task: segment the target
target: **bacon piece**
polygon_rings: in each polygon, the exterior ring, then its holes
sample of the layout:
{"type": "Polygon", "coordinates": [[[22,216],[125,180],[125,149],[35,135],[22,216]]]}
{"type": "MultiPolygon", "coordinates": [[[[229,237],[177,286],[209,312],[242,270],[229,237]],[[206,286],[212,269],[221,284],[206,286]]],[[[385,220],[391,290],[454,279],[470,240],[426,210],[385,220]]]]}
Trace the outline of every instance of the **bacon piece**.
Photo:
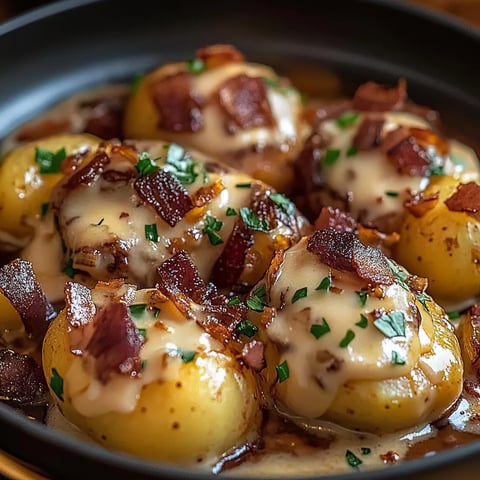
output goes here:
{"type": "Polygon", "coordinates": [[[480,221],[480,185],[474,182],[471,182],[463,184],[459,184],[456,190],[444,203],[450,211],[459,212],[463,212],[474,218],[478,221],[480,221]]]}
{"type": "Polygon", "coordinates": [[[394,283],[394,278],[387,261],[382,252],[376,248],[364,246],[352,232],[339,232],[332,228],[316,231],[309,239],[307,245],[307,250],[319,257],[321,261],[332,268],[343,271],[354,272],[362,279],[370,282],[375,285],[390,285],[394,283]]]}
{"type": "MultiPolygon", "coordinates": [[[[427,155],[426,151],[420,146],[414,136],[410,135],[402,140],[387,151],[389,157],[395,164],[399,173],[411,176],[426,176],[431,162],[427,155]]],[[[395,132],[391,132],[393,135],[395,132]]]]}
{"type": "Polygon", "coordinates": [[[216,261],[213,267],[210,279],[215,284],[220,287],[229,287],[235,284],[238,280],[244,268],[247,250],[252,246],[254,242],[252,232],[245,226],[243,222],[238,221],[235,225],[229,238],[221,254],[216,261]]]}
{"type": "Polygon", "coordinates": [[[254,340],[246,344],[245,344],[242,350],[242,357],[246,365],[255,370],[261,371],[266,365],[264,354],[265,347],[262,341],[254,340]]]}
{"type": "Polygon", "coordinates": [[[239,129],[243,130],[261,127],[269,127],[274,125],[274,119],[267,99],[265,87],[261,78],[255,77],[250,77],[244,74],[239,75],[229,79],[222,85],[219,91],[219,98],[220,104],[230,119],[227,125],[227,131],[233,133],[239,129]]]}
{"type": "Polygon", "coordinates": [[[414,217],[420,218],[436,206],[439,198],[439,194],[440,193],[436,192],[426,197],[424,192],[419,192],[412,195],[409,199],[404,202],[404,206],[414,217]]]}
{"type": "Polygon", "coordinates": [[[126,100],[126,96],[112,96],[93,100],[88,102],[84,102],[79,106],[89,108],[90,110],[85,127],[83,131],[97,136],[103,139],[123,138],[123,119],[126,100]]]}
{"type": "Polygon", "coordinates": [[[230,63],[242,63],[245,59],[242,53],[233,46],[228,44],[217,44],[198,49],[195,56],[203,61],[208,69],[214,68],[220,66],[230,63]]]}
{"type": "Polygon", "coordinates": [[[440,155],[447,155],[450,148],[448,142],[429,129],[414,127],[410,127],[409,131],[411,135],[413,135],[419,144],[425,147],[428,146],[433,146],[437,151],[440,155]]]}
{"type": "Polygon", "coordinates": [[[157,80],[151,84],[151,95],[155,106],[159,113],[158,127],[169,132],[196,132],[202,129],[203,125],[203,117],[201,112],[199,100],[192,97],[190,84],[191,76],[190,72],[180,72],[157,80]]]}
{"type": "Polygon", "coordinates": [[[365,117],[361,123],[353,140],[353,145],[359,150],[367,150],[374,147],[380,145],[381,141],[381,135],[385,120],[384,118],[377,118],[365,117]]]}
{"type": "Polygon", "coordinates": [[[357,222],[350,214],[329,206],[327,207],[323,207],[318,217],[315,222],[314,226],[316,230],[319,230],[331,228],[341,232],[355,232],[357,228],[357,222]]]}
{"type": "Polygon", "coordinates": [[[23,126],[16,135],[16,140],[20,142],[28,142],[63,133],[68,133],[71,129],[71,120],[67,117],[59,117],[57,118],[54,117],[50,118],[45,118],[23,126]]]}
{"type": "Polygon", "coordinates": [[[39,282],[37,280],[31,263],[20,259],[15,259],[0,268],[0,290],[11,303],[18,312],[23,323],[26,331],[31,337],[37,340],[41,340],[45,333],[51,320],[56,317],[56,313],[46,297],[39,282]]]}
{"type": "Polygon", "coordinates": [[[85,350],[95,358],[95,370],[97,378],[106,383],[114,373],[135,376],[140,372],[141,364],[139,354],[144,342],[144,338],[139,332],[130,316],[127,305],[123,303],[111,303],[96,313],[93,323],[93,334],[85,350]]]}
{"type": "Polygon", "coordinates": [[[353,102],[353,108],[362,111],[373,111],[382,112],[400,110],[404,108],[407,98],[406,81],[401,79],[395,87],[387,87],[374,82],[368,82],[359,86],[354,95],[353,102]]]}
{"type": "Polygon", "coordinates": [[[305,106],[301,114],[303,118],[308,123],[312,125],[317,125],[327,120],[336,118],[348,111],[352,109],[352,101],[349,99],[344,99],[331,102],[319,101],[321,102],[312,102],[305,106]]]}
{"type": "Polygon", "coordinates": [[[225,190],[225,186],[221,179],[219,179],[215,182],[201,187],[192,195],[192,203],[197,207],[201,207],[211,202],[215,198],[224,190],[225,190]]]}
{"type": "Polygon", "coordinates": [[[68,180],[65,186],[66,190],[72,190],[80,186],[87,186],[93,182],[100,174],[102,174],[105,168],[111,161],[109,156],[104,152],[99,152],[90,162],[81,169],[72,175],[68,180]]]}
{"type": "Polygon", "coordinates": [[[159,215],[172,227],[182,220],[188,211],[192,209],[194,205],[187,191],[182,184],[175,179],[170,173],[163,170],[159,170],[139,178],[135,181],[134,186],[137,193],[143,201],[152,206],[159,215]]]}
{"type": "Polygon", "coordinates": [[[2,349],[0,352],[0,400],[23,404],[31,404],[36,403],[43,399],[48,390],[41,367],[37,364],[33,358],[27,355],[20,354],[8,349],[2,349]]]}

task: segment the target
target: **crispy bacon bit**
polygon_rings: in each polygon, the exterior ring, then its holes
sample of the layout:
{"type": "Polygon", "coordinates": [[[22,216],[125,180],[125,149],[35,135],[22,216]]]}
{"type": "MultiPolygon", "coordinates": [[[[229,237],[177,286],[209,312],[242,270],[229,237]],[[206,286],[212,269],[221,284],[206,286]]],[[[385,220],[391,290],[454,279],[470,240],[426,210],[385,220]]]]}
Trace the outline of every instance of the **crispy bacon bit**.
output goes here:
{"type": "Polygon", "coordinates": [[[81,105],[90,109],[87,121],[83,132],[95,135],[103,139],[123,138],[123,120],[126,98],[126,96],[114,96],[97,99],[81,105]]]}
{"type": "Polygon", "coordinates": [[[323,207],[318,217],[315,222],[314,226],[316,230],[332,228],[340,232],[355,232],[357,228],[357,223],[351,215],[338,209],[329,206],[327,207],[323,207]]]}
{"type": "Polygon", "coordinates": [[[244,61],[245,59],[242,53],[233,46],[228,44],[217,44],[198,49],[195,56],[203,61],[208,69],[218,67],[230,63],[239,63],[244,61]]]}
{"type": "Polygon", "coordinates": [[[354,95],[353,102],[353,108],[362,111],[373,111],[382,112],[400,110],[404,107],[407,99],[406,82],[405,80],[401,79],[395,87],[389,87],[378,84],[374,82],[368,82],[358,87],[354,95]]]}
{"type": "Polygon", "coordinates": [[[157,213],[172,227],[182,220],[188,211],[190,211],[194,206],[188,192],[170,173],[163,170],[159,170],[155,172],[144,176],[137,179],[134,184],[134,188],[141,199],[154,208],[157,213]]]}
{"type": "Polygon", "coordinates": [[[210,280],[220,287],[228,287],[234,285],[238,280],[244,268],[247,250],[253,245],[253,235],[251,231],[245,227],[244,222],[238,221],[235,225],[229,238],[221,254],[218,258],[213,267],[210,280]]]}
{"type": "Polygon", "coordinates": [[[450,211],[459,212],[463,212],[473,217],[478,221],[480,221],[480,185],[474,182],[470,182],[463,184],[459,184],[454,194],[449,197],[444,203],[450,211]]]}
{"type": "Polygon", "coordinates": [[[406,281],[406,282],[412,291],[416,292],[417,294],[421,294],[425,292],[428,286],[428,279],[426,278],[415,275],[409,275],[406,281]]]}
{"type": "MultiPolygon", "coordinates": [[[[430,161],[425,150],[418,144],[416,138],[411,135],[402,140],[387,151],[387,155],[395,164],[399,173],[411,176],[423,176],[427,175],[430,164],[430,161]]],[[[395,131],[390,133],[395,135],[395,131]]]]}
{"type": "Polygon", "coordinates": [[[114,373],[135,376],[140,372],[141,364],[139,354],[144,342],[144,338],[139,332],[130,316],[127,305],[123,303],[113,303],[98,311],[93,321],[93,334],[85,350],[95,358],[95,369],[97,378],[106,383],[114,373]]]}
{"type": "Polygon", "coordinates": [[[153,102],[159,113],[158,127],[169,132],[196,132],[202,129],[203,125],[203,119],[200,107],[200,101],[191,96],[191,84],[190,86],[191,74],[188,72],[180,72],[173,75],[159,79],[151,84],[151,94],[153,102]]]}
{"type": "Polygon", "coordinates": [[[245,344],[242,350],[242,357],[246,365],[255,370],[259,371],[263,369],[266,365],[264,354],[265,347],[262,341],[254,340],[246,344],[245,344]]]}
{"type": "Polygon", "coordinates": [[[379,118],[365,117],[359,127],[355,136],[353,140],[353,145],[359,150],[367,150],[376,146],[380,145],[381,141],[381,135],[385,120],[384,118],[379,118]]]}
{"type": "Polygon", "coordinates": [[[389,451],[384,454],[381,454],[380,457],[383,461],[384,463],[388,464],[392,464],[397,462],[401,459],[400,458],[399,454],[393,451],[389,451]]]}
{"type": "Polygon", "coordinates": [[[63,175],[68,175],[74,172],[82,163],[87,155],[91,152],[91,148],[87,146],[82,148],[69,155],[62,161],[61,166],[61,171],[63,175]]]}
{"type": "Polygon", "coordinates": [[[0,290],[11,303],[19,314],[27,333],[34,339],[41,340],[45,333],[51,320],[55,318],[56,314],[52,306],[47,299],[34,273],[31,263],[20,259],[16,259],[0,268],[0,290]]]}
{"type": "Polygon", "coordinates": [[[332,228],[316,231],[310,238],[307,245],[307,250],[319,257],[321,261],[332,268],[343,271],[355,272],[361,279],[366,280],[375,285],[390,285],[394,283],[394,278],[385,257],[379,249],[371,247],[364,246],[352,232],[339,232],[332,228]]]}
{"type": "Polygon", "coordinates": [[[106,166],[111,162],[110,157],[104,152],[99,152],[90,162],[71,176],[63,187],[68,191],[72,190],[80,186],[87,186],[93,182],[104,170],[106,166]]]}
{"type": "Polygon", "coordinates": [[[463,387],[466,393],[480,399],[480,384],[471,380],[467,379],[465,379],[463,383],[463,387]]]}
{"type": "Polygon", "coordinates": [[[409,199],[404,202],[404,207],[415,217],[419,218],[426,214],[427,212],[435,207],[438,201],[440,193],[436,192],[426,197],[424,192],[419,192],[412,195],[409,199]]]}
{"type": "Polygon", "coordinates": [[[228,79],[221,87],[219,91],[219,101],[229,118],[227,125],[227,132],[234,133],[239,129],[243,130],[261,127],[269,127],[274,125],[274,119],[267,99],[265,87],[261,78],[255,77],[250,77],[244,74],[228,79]]]}
{"type": "Polygon", "coordinates": [[[410,132],[416,139],[420,145],[425,146],[429,145],[435,147],[437,151],[440,155],[444,155],[448,154],[449,150],[449,145],[447,141],[440,137],[429,129],[413,127],[410,127],[410,132]]]}
{"type": "Polygon", "coordinates": [[[40,401],[46,394],[48,390],[42,370],[32,357],[26,355],[20,354],[8,349],[2,349],[0,352],[0,400],[23,404],[31,404],[40,401]]]}
{"type": "Polygon", "coordinates": [[[201,207],[209,203],[221,193],[225,188],[225,186],[221,179],[219,179],[215,182],[201,187],[192,195],[192,203],[197,207],[201,207]]]}
{"type": "Polygon", "coordinates": [[[342,100],[334,100],[336,101],[326,103],[325,101],[315,102],[310,103],[303,109],[302,114],[303,119],[308,123],[314,125],[319,124],[327,120],[336,118],[348,111],[352,109],[352,101],[349,99],[344,99],[342,100]]]}

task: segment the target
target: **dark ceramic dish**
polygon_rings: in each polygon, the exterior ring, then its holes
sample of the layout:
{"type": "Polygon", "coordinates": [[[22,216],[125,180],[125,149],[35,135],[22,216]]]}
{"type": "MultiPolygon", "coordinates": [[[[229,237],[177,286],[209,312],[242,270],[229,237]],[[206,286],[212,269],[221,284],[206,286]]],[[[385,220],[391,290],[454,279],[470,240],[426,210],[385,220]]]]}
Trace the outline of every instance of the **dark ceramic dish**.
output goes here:
{"type": "MultiPolygon", "coordinates": [[[[263,1],[223,2],[221,6],[200,2],[165,2],[106,0],[71,0],[55,3],[0,25],[0,138],[28,119],[71,93],[107,82],[125,80],[162,62],[190,57],[197,47],[215,43],[232,43],[245,53],[249,59],[270,64],[280,71],[298,68],[328,69],[340,78],[344,94],[350,94],[359,83],[369,80],[394,83],[401,76],[408,80],[410,98],[441,111],[444,122],[467,141],[478,145],[480,137],[480,72],[477,61],[480,50],[480,32],[451,19],[402,3],[387,0],[263,1]]],[[[11,408],[0,404],[0,449],[53,478],[72,479],[98,478],[133,479],[207,479],[211,476],[168,466],[144,462],[68,438],[16,414],[11,408]]],[[[412,461],[383,470],[322,478],[355,480],[397,478],[443,479],[456,474],[462,478],[473,477],[480,467],[480,441],[430,457],[412,461]]]]}

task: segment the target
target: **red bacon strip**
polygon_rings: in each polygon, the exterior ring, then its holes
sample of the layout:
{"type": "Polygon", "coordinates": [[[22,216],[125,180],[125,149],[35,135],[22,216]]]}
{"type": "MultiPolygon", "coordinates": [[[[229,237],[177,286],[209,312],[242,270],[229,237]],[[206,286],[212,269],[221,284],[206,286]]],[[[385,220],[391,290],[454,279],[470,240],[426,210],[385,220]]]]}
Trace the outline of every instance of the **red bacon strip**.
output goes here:
{"type": "Polygon", "coordinates": [[[110,163],[110,159],[108,155],[104,152],[99,152],[93,159],[93,160],[86,165],[81,169],[71,176],[68,180],[65,186],[66,190],[72,190],[76,188],[81,185],[87,186],[93,182],[104,170],[106,166],[110,163]]]}
{"type": "Polygon", "coordinates": [[[159,170],[155,172],[138,178],[134,184],[134,188],[141,199],[154,208],[157,213],[172,227],[184,218],[185,214],[192,209],[194,205],[186,189],[169,173],[163,170],[159,170]]]}
{"type": "Polygon", "coordinates": [[[381,141],[381,135],[383,127],[385,120],[384,118],[373,118],[365,117],[361,123],[353,140],[353,145],[359,150],[367,150],[374,147],[380,145],[381,141]]]}
{"type": "Polygon", "coordinates": [[[480,185],[474,182],[470,182],[465,184],[459,184],[454,194],[449,197],[444,203],[450,211],[463,212],[473,217],[478,221],[480,221],[480,185]]]}
{"type": "Polygon", "coordinates": [[[323,207],[318,217],[315,222],[314,226],[316,230],[319,230],[331,228],[341,232],[355,232],[357,228],[357,222],[351,215],[338,209],[329,206],[327,207],[323,207]]]}
{"type": "Polygon", "coordinates": [[[51,320],[57,315],[52,306],[47,299],[40,284],[37,280],[31,263],[20,259],[16,259],[0,268],[0,290],[11,303],[18,312],[28,334],[34,339],[41,340],[45,333],[51,320]]]}
{"type": "MultiPolygon", "coordinates": [[[[414,136],[408,136],[392,147],[387,151],[387,155],[395,164],[399,173],[405,174],[411,176],[423,176],[427,175],[430,164],[431,163],[424,149],[417,142],[414,136]]],[[[390,133],[390,135],[395,134],[395,131],[390,133]]],[[[386,142],[389,141],[387,137],[386,142]]]]}
{"type": "Polygon", "coordinates": [[[242,74],[235,77],[228,79],[221,87],[219,91],[219,98],[220,104],[228,116],[230,120],[227,125],[227,131],[233,133],[238,129],[248,129],[262,127],[269,127],[274,125],[274,119],[267,99],[265,87],[261,78],[252,77],[242,74]]]}
{"type": "Polygon", "coordinates": [[[353,102],[353,108],[362,111],[373,111],[382,112],[400,110],[404,108],[407,97],[406,84],[405,80],[400,80],[396,87],[387,87],[374,82],[368,82],[358,87],[354,95],[353,102]]]}
{"type": "Polygon", "coordinates": [[[390,285],[394,283],[394,278],[386,259],[382,252],[376,248],[364,246],[352,232],[339,232],[331,227],[327,229],[316,231],[309,239],[307,245],[307,250],[319,257],[321,261],[332,268],[343,271],[353,272],[357,274],[361,279],[366,280],[376,285],[390,285]]]}
{"type": "Polygon", "coordinates": [[[144,342],[144,338],[139,332],[130,316],[128,308],[125,303],[111,303],[97,313],[93,322],[94,332],[85,350],[95,358],[95,366],[96,376],[103,382],[107,382],[113,373],[135,376],[140,372],[141,364],[139,354],[144,342]]]}
{"type": "Polygon", "coordinates": [[[435,207],[439,199],[439,194],[440,193],[436,192],[426,197],[424,192],[419,192],[412,195],[409,199],[404,202],[404,207],[415,217],[419,218],[426,214],[427,212],[435,207]]]}
{"type": "Polygon", "coordinates": [[[26,355],[20,354],[8,349],[0,350],[0,400],[23,404],[31,404],[40,401],[44,396],[48,390],[42,370],[32,357],[26,355]]]}
{"type": "Polygon", "coordinates": [[[191,74],[188,72],[180,72],[173,75],[159,79],[151,84],[151,94],[153,102],[159,113],[159,117],[158,127],[167,131],[174,132],[196,132],[202,129],[203,125],[203,119],[200,107],[200,102],[191,96],[191,88],[190,84],[191,74]]]}

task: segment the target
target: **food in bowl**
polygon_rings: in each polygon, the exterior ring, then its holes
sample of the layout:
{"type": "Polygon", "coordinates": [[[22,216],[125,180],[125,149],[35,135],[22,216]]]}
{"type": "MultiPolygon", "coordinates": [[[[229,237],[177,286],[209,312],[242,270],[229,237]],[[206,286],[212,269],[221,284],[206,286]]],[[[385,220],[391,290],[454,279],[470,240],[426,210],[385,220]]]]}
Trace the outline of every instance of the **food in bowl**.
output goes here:
{"type": "Polygon", "coordinates": [[[370,82],[359,87],[353,98],[326,105],[321,99],[305,100],[289,80],[281,78],[269,67],[250,63],[230,44],[200,48],[194,59],[167,64],[125,86],[79,94],[12,133],[4,143],[8,150],[0,167],[1,244],[6,260],[0,271],[4,365],[27,368],[38,375],[38,352],[45,377],[29,392],[1,395],[17,405],[39,402],[47,387],[51,394],[47,424],[87,436],[103,446],[153,460],[242,475],[301,473],[318,474],[377,467],[415,457],[418,446],[437,452],[435,440],[448,431],[454,445],[477,439],[478,388],[478,297],[476,249],[479,163],[474,150],[441,134],[434,112],[408,101],[405,81],[389,87],[370,82]],[[464,261],[470,288],[448,289],[453,267],[464,261]],[[442,234],[442,247],[428,248],[442,234]],[[446,211],[450,223],[442,229],[446,211]]]}

